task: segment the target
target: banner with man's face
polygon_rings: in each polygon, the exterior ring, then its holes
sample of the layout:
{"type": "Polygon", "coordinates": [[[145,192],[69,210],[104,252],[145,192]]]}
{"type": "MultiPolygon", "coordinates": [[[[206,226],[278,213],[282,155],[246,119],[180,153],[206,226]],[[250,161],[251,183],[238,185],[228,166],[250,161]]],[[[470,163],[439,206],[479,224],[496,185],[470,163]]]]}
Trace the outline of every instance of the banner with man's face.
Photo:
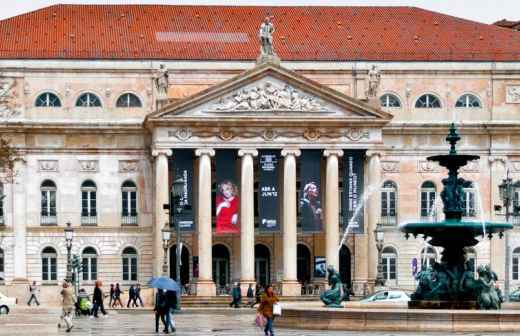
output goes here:
{"type": "Polygon", "coordinates": [[[278,180],[279,172],[280,154],[280,150],[259,150],[259,174],[258,193],[259,231],[276,231],[280,229],[279,214],[278,180]]]}
{"type": "Polygon", "coordinates": [[[173,197],[173,191],[170,187],[170,201],[172,205],[171,209],[172,223],[174,225],[178,223],[181,231],[188,232],[194,231],[195,227],[194,223],[193,202],[193,188],[194,154],[192,149],[174,149],[170,166],[171,168],[170,173],[172,182],[178,180],[182,181],[182,191],[180,199],[180,205],[182,209],[181,213],[177,213],[173,197]]]}
{"type": "Polygon", "coordinates": [[[239,212],[239,192],[237,180],[237,154],[236,150],[226,149],[216,151],[216,188],[215,205],[216,227],[216,233],[240,233],[239,212]]]}
{"type": "Polygon", "coordinates": [[[299,215],[299,219],[303,231],[308,232],[318,232],[322,230],[323,215],[323,210],[321,204],[321,169],[320,171],[321,164],[322,150],[302,150],[300,160],[300,184],[299,215]]]}

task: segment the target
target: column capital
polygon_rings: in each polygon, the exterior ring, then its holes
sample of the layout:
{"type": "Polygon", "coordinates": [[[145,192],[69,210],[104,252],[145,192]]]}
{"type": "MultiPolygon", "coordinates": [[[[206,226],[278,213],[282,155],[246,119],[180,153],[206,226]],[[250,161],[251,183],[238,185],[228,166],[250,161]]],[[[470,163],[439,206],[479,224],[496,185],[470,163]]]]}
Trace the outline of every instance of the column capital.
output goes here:
{"type": "Polygon", "coordinates": [[[366,155],[369,158],[374,157],[378,156],[377,157],[381,158],[383,155],[381,151],[373,150],[367,150],[366,155]]]}
{"type": "Polygon", "coordinates": [[[284,148],[283,150],[282,148],[281,155],[284,157],[291,155],[297,157],[298,157],[301,155],[301,151],[299,149],[295,148],[284,148]]]}
{"type": "Polygon", "coordinates": [[[258,150],[254,149],[240,149],[238,152],[238,156],[241,157],[250,155],[251,156],[256,157],[258,154],[258,150]]]}
{"type": "Polygon", "coordinates": [[[157,149],[152,149],[152,156],[155,157],[162,156],[160,155],[170,156],[172,155],[172,151],[171,149],[163,148],[155,148],[157,149]]]}
{"type": "Polygon", "coordinates": [[[344,151],[340,149],[325,149],[323,152],[323,156],[327,157],[332,156],[342,157],[344,153],[344,151]]]}
{"type": "Polygon", "coordinates": [[[508,160],[506,156],[501,156],[495,155],[493,156],[489,156],[488,159],[490,164],[498,163],[502,162],[505,166],[508,160]]]}
{"type": "Polygon", "coordinates": [[[200,148],[195,150],[195,155],[198,156],[204,156],[206,155],[212,157],[215,155],[215,150],[210,148],[200,148]]]}

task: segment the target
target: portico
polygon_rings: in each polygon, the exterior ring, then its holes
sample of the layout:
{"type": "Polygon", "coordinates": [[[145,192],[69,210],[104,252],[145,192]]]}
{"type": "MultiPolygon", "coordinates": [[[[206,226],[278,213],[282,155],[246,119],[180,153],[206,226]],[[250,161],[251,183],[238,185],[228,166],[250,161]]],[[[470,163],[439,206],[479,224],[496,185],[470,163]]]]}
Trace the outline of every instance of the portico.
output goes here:
{"type": "MultiPolygon", "coordinates": [[[[182,233],[183,243],[191,247],[189,282],[196,283],[196,293],[200,296],[214,296],[220,288],[239,280],[243,286],[259,281],[259,262],[255,256],[255,250],[267,251],[262,258],[268,264],[261,278],[275,284],[284,296],[300,296],[302,282],[310,281],[324,283],[325,279],[313,276],[319,256],[323,256],[328,264],[340,268],[340,253],[339,244],[344,226],[339,224],[342,218],[341,193],[345,153],[352,151],[376,153],[382,142],[382,127],[391,120],[391,115],[377,108],[317,83],[268,61],[233,78],[185,99],[167,105],[146,118],[145,125],[152,135],[152,153],[155,158],[155,190],[154,237],[160,237],[160,232],[167,221],[162,204],[168,203],[169,175],[176,164],[176,151],[181,150],[193,151],[193,230],[182,233]],[[217,159],[219,151],[233,152],[237,159],[229,167],[237,169],[239,208],[239,233],[223,233],[214,228],[217,159]],[[321,207],[317,213],[322,221],[324,227],[310,232],[299,226],[299,210],[303,156],[308,151],[320,152],[318,180],[324,192],[318,194],[321,207]],[[258,214],[259,172],[260,155],[267,150],[271,150],[279,161],[276,187],[278,223],[273,230],[264,230],[258,214]],[[298,254],[299,248],[307,249],[314,260],[298,254]]],[[[371,258],[362,259],[363,265],[350,265],[349,274],[354,285],[366,283],[374,278],[377,256],[369,254],[380,205],[375,198],[368,198],[364,208],[365,226],[363,232],[348,236],[344,245],[357,253],[364,250],[371,258]]],[[[163,257],[159,242],[154,241],[153,270],[159,272],[163,257]]],[[[379,170],[364,168],[364,180],[370,183],[379,179],[379,170]]],[[[374,167],[378,156],[374,153],[363,166],[374,167]]]]}

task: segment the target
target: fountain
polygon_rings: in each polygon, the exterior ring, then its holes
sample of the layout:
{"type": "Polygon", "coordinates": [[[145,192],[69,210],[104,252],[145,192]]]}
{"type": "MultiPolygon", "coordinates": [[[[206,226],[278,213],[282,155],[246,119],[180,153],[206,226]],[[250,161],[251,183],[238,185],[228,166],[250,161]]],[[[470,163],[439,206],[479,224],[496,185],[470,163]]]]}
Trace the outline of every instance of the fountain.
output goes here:
{"type": "Polygon", "coordinates": [[[499,289],[495,287],[496,275],[488,266],[480,266],[477,271],[479,277],[475,280],[473,266],[466,262],[465,248],[476,245],[478,241],[476,237],[481,236],[491,238],[497,233],[501,239],[504,231],[513,228],[511,224],[479,221],[462,221],[464,198],[464,188],[469,187],[470,182],[458,176],[458,170],[470,161],[479,159],[479,156],[458,154],[456,150],[456,143],[461,139],[453,122],[446,140],[451,145],[449,154],[428,157],[428,161],[433,161],[448,169],[448,177],[442,180],[445,189],[441,192],[441,197],[444,207],[445,220],[440,222],[425,222],[407,223],[401,226],[400,230],[406,234],[407,239],[411,233],[414,237],[421,235],[431,245],[443,248],[441,263],[436,263],[430,268],[422,270],[417,274],[418,286],[409,303],[409,308],[456,309],[499,309],[501,301],[499,289]]]}

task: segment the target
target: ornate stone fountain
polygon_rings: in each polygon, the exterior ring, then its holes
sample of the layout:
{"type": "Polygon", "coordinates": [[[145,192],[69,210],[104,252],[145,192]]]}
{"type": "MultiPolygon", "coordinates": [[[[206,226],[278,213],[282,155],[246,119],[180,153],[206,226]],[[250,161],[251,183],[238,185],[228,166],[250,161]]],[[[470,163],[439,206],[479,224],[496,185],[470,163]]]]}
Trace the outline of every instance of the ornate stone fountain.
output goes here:
{"type": "Polygon", "coordinates": [[[501,295],[500,291],[495,285],[497,278],[496,274],[488,266],[481,265],[477,271],[479,278],[475,279],[473,265],[466,261],[465,249],[478,243],[477,236],[487,236],[490,240],[496,233],[501,239],[504,231],[513,228],[511,224],[503,223],[468,221],[462,221],[464,198],[464,188],[469,187],[471,183],[458,176],[458,170],[470,161],[479,159],[479,156],[457,154],[456,144],[460,139],[454,124],[451,124],[450,131],[446,139],[451,145],[449,154],[428,157],[428,161],[433,161],[448,169],[448,177],[442,180],[444,188],[440,195],[444,206],[445,220],[438,222],[425,222],[407,223],[401,226],[401,231],[406,233],[407,239],[411,233],[415,237],[421,235],[430,245],[442,247],[442,257],[440,262],[433,265],[427,269],[423,269],[417,274],[418,286],[409,303],[410,308],[472,309],[500,309],[501,295]]]}

